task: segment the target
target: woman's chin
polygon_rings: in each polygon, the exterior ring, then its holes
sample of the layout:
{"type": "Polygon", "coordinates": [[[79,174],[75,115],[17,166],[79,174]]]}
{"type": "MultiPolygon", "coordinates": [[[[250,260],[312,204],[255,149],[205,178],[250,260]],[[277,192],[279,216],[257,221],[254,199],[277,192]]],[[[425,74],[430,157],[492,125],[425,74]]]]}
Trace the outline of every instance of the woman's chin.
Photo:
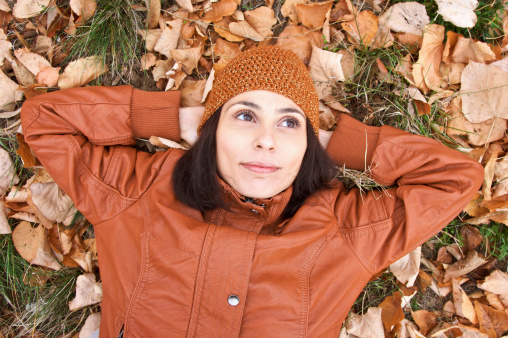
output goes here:
{"type": "Polygon", "coordinates": [[[286,189],[288,187],[276,186],[270,182],[257,183],[251,182],[254,184],[243,185],[238,187],[232,186],[239,193],[244,196],[256,199],[266,199],[275,196],[286,189]]]}

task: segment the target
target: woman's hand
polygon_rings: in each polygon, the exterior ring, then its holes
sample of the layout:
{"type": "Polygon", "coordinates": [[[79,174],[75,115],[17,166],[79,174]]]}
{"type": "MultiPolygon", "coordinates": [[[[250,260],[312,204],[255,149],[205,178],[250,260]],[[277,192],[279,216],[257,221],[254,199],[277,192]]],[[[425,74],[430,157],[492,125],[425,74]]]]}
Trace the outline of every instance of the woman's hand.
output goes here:
{"type": "Polygon", "coordinates": [[[198,138],[197,129],[201,123],[202,117],[204,113],[205,107],[179,107],[179,118],[180,134],[181,138],[185,141],[190,145],[194,144],[198,138]]]}
{"type": "Polygon", "coordinates": [[[327,131],[320,129],[319,132],[319,139],[321,144],[326,151],[327,147],[333,132],[331,131],[327,131]]]}

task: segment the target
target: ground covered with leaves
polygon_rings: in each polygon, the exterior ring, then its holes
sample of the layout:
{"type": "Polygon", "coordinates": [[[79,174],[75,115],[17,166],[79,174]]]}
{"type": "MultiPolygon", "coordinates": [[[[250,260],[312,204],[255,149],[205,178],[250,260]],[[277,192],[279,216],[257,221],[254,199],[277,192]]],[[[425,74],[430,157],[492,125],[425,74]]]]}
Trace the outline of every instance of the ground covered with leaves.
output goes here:
{"type": "MultiPolygon", "coordinates": [[[[485,166],[484,185],[460,216],[432,239],[373,279],[359,296],[342,328],[341,337],[500,337],[508,333],[508,141],[506,133],[508,116],[508,3],[504,0],[421,0],[417,2],[378,0],[285,0],[181,0],[171,1],[149,0],[0,0],[0,194],[3,205],[0,212],[0,336],[12,337],[86,337],[99,327],[102,290],[93,227],[74,207],[72,202],[50,177],[24,142],[18,113],[24,100],[51,91],[88,85],[129,85],[146,90],[181,90],[183,106],[203,105],[217,72],[242,51],[258,45],[275,45],[292,50],[307,64],[320,98],[320,128],[333,131],[338,113],[346,113],[372,126],[386,124],[436,139],[473,157],[485,166]]],[[[343,183],[363,189],[383,189],[368,177],[368,173],[341,169],[343,183]]],[[[139,140],[139,148],[149,152],[182,145],[154,136],[148,140],[139,140]]]]}

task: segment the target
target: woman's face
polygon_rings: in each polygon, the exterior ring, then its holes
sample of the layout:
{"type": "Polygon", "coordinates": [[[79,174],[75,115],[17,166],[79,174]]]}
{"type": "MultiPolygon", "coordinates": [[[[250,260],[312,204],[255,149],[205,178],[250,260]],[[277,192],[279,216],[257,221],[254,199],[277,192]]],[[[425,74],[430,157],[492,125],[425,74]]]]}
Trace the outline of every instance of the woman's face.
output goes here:
{"type": "Polygon", "coordinates": [[[290,186],[294,181],[300,168],[307,145],[306,128],[306,119],[302,110],[291,100],[279,94],[263,90],[256,90],[240,94],[227,101],[223,106],[217,129],[217,156],[218,170],[221,178],[242,195],[253,198],[269,198],[281,192],[290,186]]]}

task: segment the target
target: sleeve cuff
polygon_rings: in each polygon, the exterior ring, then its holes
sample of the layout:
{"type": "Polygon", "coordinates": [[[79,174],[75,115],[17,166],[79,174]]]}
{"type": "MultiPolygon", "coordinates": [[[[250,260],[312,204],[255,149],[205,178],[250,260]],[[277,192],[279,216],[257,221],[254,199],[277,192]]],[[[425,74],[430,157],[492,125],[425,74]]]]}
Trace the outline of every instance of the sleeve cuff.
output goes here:
{"type": "Polygon", "coordinates": [[[151,92],[139,90],[133,88],[131,104],[131,110],[130,114],[132,131],[135,138],[148,138],[151,136],[157,136],[180,142],[179,115],[180,92],[176,91],[160,92],[151,92]]]}
{"type": "Polygon", "coordinates": [[[347,115],[341,114],[336,128],[331,137],[327,147],[327,152],[334,162],[339,165],[344,165],[348,168],[362,171],[367,169],[370,165],[372,161],[372,157],[377,145],[379,137],[380,127],[368,126],[353,118],[347,115]]]}

